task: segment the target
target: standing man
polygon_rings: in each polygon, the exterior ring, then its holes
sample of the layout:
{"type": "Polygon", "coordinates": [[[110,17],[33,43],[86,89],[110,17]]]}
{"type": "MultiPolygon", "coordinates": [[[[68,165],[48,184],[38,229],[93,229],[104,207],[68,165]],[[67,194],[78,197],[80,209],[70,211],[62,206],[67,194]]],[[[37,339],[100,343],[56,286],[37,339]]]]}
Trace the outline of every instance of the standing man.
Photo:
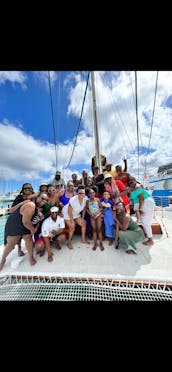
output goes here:
{"type": "Polygon", "coordinates": [[[57,170],[55,174],[54,180],[53,178],[50,182],[50,184],[51,184],[58,190],[66,188],[65,187],[65,182],[63,178],[61,176],[61,171],[59,171],[57,170]]]}

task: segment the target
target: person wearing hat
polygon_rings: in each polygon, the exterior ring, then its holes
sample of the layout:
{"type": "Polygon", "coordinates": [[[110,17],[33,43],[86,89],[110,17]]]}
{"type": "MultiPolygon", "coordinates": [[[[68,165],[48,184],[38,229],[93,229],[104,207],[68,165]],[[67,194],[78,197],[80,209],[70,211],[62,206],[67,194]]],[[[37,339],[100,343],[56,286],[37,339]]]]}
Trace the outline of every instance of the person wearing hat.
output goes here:
{"type": "Polygon", "coordinates": [[[58,190],[65,188],[65,182],[63,178],[61,176],[61,171],[59,171],[57,170],[55,174],[55,176],[49,183],[51,184],[58,190]]]}
{"type": "Polygon", "coordinates": [[[60,243],[64,242],[66,238],[64,231],[65,225],[64,218],[58,215],[59,209],[58,207],[54,206],[50,208],[50,211],[51,215],[43,221],[41,231],[41,235],[37,241],[35,243],[35,247],[38,255],[38,253],[39,253],[41,257],[44,253],[46,248],[48,252],[48,260],[50,263],[53,259],[53,255],[54,253],[52,252],[50,243],[52,242],[56,242],[56,247],[59,251],[61,248],[60,243]]]}
{"type": "MultiPolygon", "coordinates": [[[[103,173],[104,175],[108,173],[108,174],[112,174],[113,179],[117,179],[115,178],[119,175],[118,174],[116,167],[117,168],[116,166],[115,169],[112,170],[111,168],[112,168],[113,163],[109,162],[108,161],[105,165],[106,171],[105,169],[103,173]]],[[[125,158],[123,158],[124,164],[125,165],[124,168],[123,172],[126,172],[127,170],[127,159],[125,158]]],[[[121,168],[122,170],[122,167],[121,168]]]]}
{"type": "Polygon", "coordinates": [[[114,180],[115,178],[117,175],[117,174],[116,170],[112,170],[111,168],[112,168],[113,163],[108,162],[108,163],[105,164],[105,170],[103,172],[104,176],[107,174],[111,174],[113,178],[114,180]]]}

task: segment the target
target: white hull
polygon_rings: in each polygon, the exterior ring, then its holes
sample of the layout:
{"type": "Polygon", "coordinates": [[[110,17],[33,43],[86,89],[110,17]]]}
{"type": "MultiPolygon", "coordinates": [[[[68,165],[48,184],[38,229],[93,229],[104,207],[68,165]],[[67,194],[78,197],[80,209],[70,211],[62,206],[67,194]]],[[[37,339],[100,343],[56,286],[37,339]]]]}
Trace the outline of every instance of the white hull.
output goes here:
{"type": "Polygon", "coordinates": [[[154,190],[172,190],[172,178],[170,177],[168,178],[158,178],[160,179],[155,178],[149,181],[149,185],[152,187],[153,185],[154,190]]]}

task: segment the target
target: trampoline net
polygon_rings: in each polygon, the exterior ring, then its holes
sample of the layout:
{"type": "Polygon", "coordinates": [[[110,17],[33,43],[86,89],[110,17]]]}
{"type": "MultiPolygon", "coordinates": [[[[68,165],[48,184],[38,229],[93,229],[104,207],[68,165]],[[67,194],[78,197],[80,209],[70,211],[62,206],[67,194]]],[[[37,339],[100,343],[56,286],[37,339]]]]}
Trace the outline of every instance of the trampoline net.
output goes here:
{"type": "Polygon", "coordinates": [[[8,276],[0,278],[0,301],[172,301],[172,283],[148,282],[141,281],[101,279],[79,278],[67,278],[57,277],[59,278],[20,276],[8,276]]]}

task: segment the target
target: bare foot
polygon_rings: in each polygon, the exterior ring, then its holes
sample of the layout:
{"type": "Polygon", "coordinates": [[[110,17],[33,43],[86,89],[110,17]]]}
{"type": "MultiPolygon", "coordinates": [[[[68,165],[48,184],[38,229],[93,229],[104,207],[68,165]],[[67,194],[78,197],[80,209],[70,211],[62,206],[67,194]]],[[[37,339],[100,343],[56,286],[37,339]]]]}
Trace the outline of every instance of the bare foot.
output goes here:
{"type": "Polygon", "coordinates": [[[127,254],[131,254],[134,253],[130,250],[127,250],[126,252],[127,254]]]}
{"type": "Polygon", "coordinates": [[[86,244],[90,244],[90,242],[86,240],[81,240],[81,243],[86,244]]]}
{"type": "Polygon", "coordinates": [[[32,257],[31,259],[30,257],[30,263],[31,265],[35,265],[37,261],[32,257]]]}
{"type": "Polygon", "coordinates": [[[104,247],[102,243],[100,243],[100,250],[103,251],[104,249],[104,247]]]}
{"type": "Polygon", "coordinates": [[[136,254],[136,250],[133,248],[134,249],[131,248],[130,250],[130,248],[126,250],[126,253],[129,254],[136,254]]]}
{"type": "Polygon", "coordinates": [[[67,246],[69,249],[73,249],[73,246],[71,242],[69,242],[68,244],[67,242],[67,246]]]}
{"type": "Polygon", "coordinates": [[[110,239],[108,244],[110,247],[113,243],[112,239],[111,241],[110,239]]]}
{"type": "Polygon", "coordinates": [[[26,254],[21,250],[18,251],[18,256],[24,256],[26,254]]]}
{"type": "Polygon", "coordinates": [[[92,249],[92,250],[96,250],[97,246],[97,244],[95,243],[92,249]]]}
{"type": "Polygon", "coordinates": [[[53,257],[54,253],[52,252],[50,253],[48,253],[48,261],[51,262],[53,261],[53,257]]]}
{"type": "Polygon", "coordinates": [[[61,250],[62,248],[59,243],[59,242],[56,241],[56,248],[57,250],[61,250]]]}
{"type": "Polygon", "coordinates": [[[45,249],[41,250],[39,253],[40,257],[42,257],[44,255],[45,251],[45,249]]]}
{"type": "Polygon", "coordinates": [[[143,244],[147,246],[151,246],[155,243],[152,241],[148,240],[142,243],[143,244]]]}

